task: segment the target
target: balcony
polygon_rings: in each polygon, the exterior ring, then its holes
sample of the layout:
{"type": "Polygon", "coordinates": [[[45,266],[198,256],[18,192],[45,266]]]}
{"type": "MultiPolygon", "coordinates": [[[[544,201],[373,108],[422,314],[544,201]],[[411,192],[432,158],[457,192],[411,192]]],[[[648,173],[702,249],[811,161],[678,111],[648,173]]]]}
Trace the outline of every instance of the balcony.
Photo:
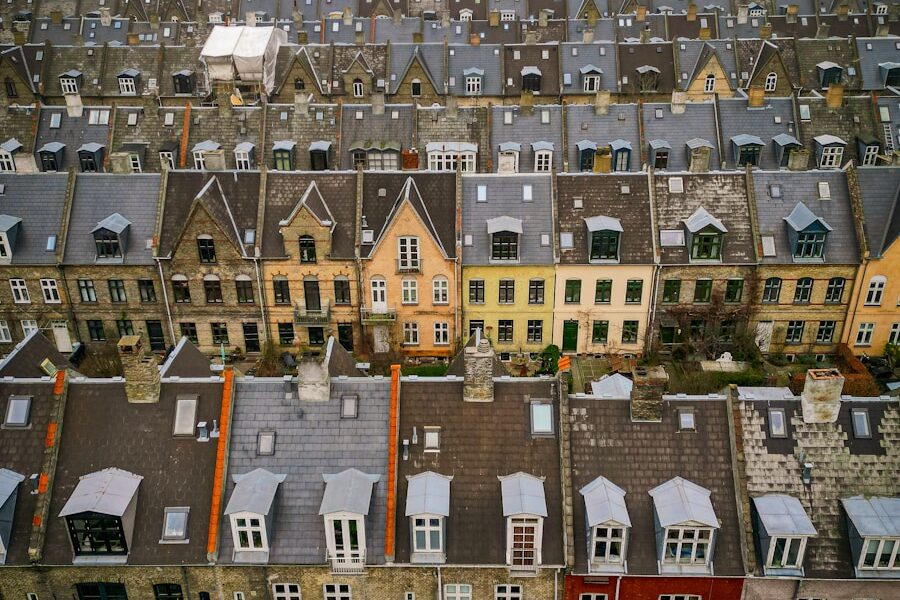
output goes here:
{"type": "Polygon", "coordinates": [[[533,577],[537,575],[539,570],[539,566],[536,562],[528,561],[524,561],[520,564],[512,564],[507,566],[511,577],[533,577]]]}
{"type": "Polygon", "coordinates": [[[396,321],[396,310],[389,307],[378,307],[374,308],[362,307],[362,319],[364,323],[390,323],[396,321]]]}
{"type": "Polygon", "coordinates": [[[365,550],[357,550],[337,556],[333,555],[329,552],[327,556],[327,561],[331,563],[331,570],[333,575],[350,575],[363,574],[365,569],[366,554],[365,550]]]}
{"type": "Polygon", "coordinates": [[[295,323],[299,325],[311,326],[326,325],[329,323],[330,311],[329,303],[324,302],[319,310],[309,310],[299,305],[295,305],[295,323]]]}
{"type": "Polygon", "coordinates": [[[396,259],[397,271],[398,274],[421,273],[421,260],[417,258],[407,258],[405,259],[396,259]]]}

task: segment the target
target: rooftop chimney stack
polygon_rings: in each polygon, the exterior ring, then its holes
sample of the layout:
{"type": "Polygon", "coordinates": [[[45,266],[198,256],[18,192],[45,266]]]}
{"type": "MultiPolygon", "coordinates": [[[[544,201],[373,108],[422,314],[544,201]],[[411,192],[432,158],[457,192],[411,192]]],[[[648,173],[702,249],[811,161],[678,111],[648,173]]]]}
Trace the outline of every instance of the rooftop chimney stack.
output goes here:
{"type": "Polygon", "coordinates": [[[826,22],[822,23],[819,23],[817,28],[816,37],[818,39],[824,39],[828,38],[829,34],[830,24],[826,22]]]}
{"type": "Polygon", "coordinates": [[[847,21],[849,13],[849,7],[845,2],[837,7],[836,13],[839,21],[847,21]]]}
{"type": "Polygon", "coordinates": [[[644,22],[646,19],[647,11],[647,7],[644,5],[638,5],[636,9],[636,22],[644,22]]]}
{"type": "Polygon", "coordinates": [[[111,26],[111,15],[109,7],[100,7],[99,12],[100,10],[100,21],[102,26],[111,26]]]}
{"type": "Polygon", "coordinates": [[[159,364],[157,358],[154,354],[145,352],[141,335],[122,336],[116,345],[124,376],[126,396],[129,403],[158,403],[160,391],[160,381],[159,364]]]}
{"type": "Polygon", "coordinates": [[[309,97],[307,93],[302,91],[300,91],[295,93],[294,97],[295,113],[299,115],[307,116],[309,111],[309,97]]]}
{"type": "Polygon", "coordinates": [[[648,26],[641,29],[640,34],[640,43],[645,44],[650,42],[651,36],[651,30],[648,26]]]}
{"type": "Polygon", "coordinates": [[[810,154],[809,150],[802,148],[789,150],[788,166],[788,170],[793,171],[806,171],[808,168],[810,154]]]}
{"type": "Polygon", "coordinates": [[[690,155],[690,160],[689,171],[692,173],[705,173],[709,171],[709,167],[711,155],[711,149],[706,146],[700,146],[691,150],[690,155]]]}
{"type": "Polygon", "coordinates": [[[525,45],[532,45],[536,44],[537,40],[537,35],[535,31],[531,30],[525,32],[525,45]]]}
{"type": "Polygon", "coordinates": [[[668,379],[668,375],[662,366],[650,367],[635,367],[633,374],[633,386],[631,394],[631,420],[636,421],[662,421],[663,403],[662,399],[668,379]]]}
{"type": "Polygon", "coordinates": [[[530,115],[533,113],[534,105],[534,93],[529,90],[522,90],[520,96],[520,109],[522,115],[530,115]]]}
{"type": "Polygon", "coordinates": [[[353,22],[352,14],[349,7],[344,7],[342,14],[342,21],[345,26],[352,26],[353,22]]]}
{"type": "Polygon", "coordinates": [[[538,20],[538,27],[547,27],[549,18],[549,13],[547,9],[541,9],[539,13],[538,20]]]}
{"type": "Polygon", "coordinates": [[[826,106],[831,109],[841,108],[844,97],[844,86],[841,84],[835,84],[833,83],[829,85],[826,94],[826,106]]]}
{"type": "MultiPolygon", "coordinates": [[[[315,357],[302,360],[297,365],[297,398],[302,402],[319,401],[324,402],[330,399],[330,376],[327,364],[324,357],[315,357]]],[[[292,391],[285,389],[285,399],[294,397],[292,391]]]]}
{"type": "Polygon", "coordinates": [[[582,34],[583,40],[582,40],[584,44],[593,44],[595,37],[595,33],[593,29],[589,28],[585,28],[582,34]]]}
{"type": "Polygon", "coordinates": [[[837,420],[841,402],[841,394],[844,382],[844,378],[838,370],[833,369],[811,369],[807,371],[805,383],[801,396],[803,419],[805,423],[833,423],[837,420]]]}
{"type": "Polygon", "coordinates": [[[758,108],[763,106],[765,101],[765,92],[763,87],[758,85],[750,87],[748,95],[748,107],[758,108]]]}
{"type": "Polygon", "coordinates": [[[611,101],[611,92],[608,90],[598,90],[595,96],[594,103],[594,109],[595,115],[607,115],[609,112],[609,108],[611,101]]]}
{"type": "Polygon", "coordinates": [[[479,328],[475,333],[475,345],[465,347],[464,352],[464,402],[493,402],[494,396],[493,368],[494,358],[494,351],[488,339],[483,337],[479,328]]]}
{"type": "Polygon", "coordinates": [[[696,21],[697,17],[697,5],[693,3],[689,4],[686,19],[687,21],[692,22],[696,21]]]}
{"type": "Polygon", "coordinates": [[[378,93],[374,93],[371,95],[372,107],[372,115],[383,115],[385,112],[385,97],[383,91],[378,93]]]}
{"type": "Polygon", "coordinates": [[[480,45],[480,41],[481,39],[479,34],[477,33],[470,33],[469,38],[469,44],[473,46],[478,46],[480,45]]]}
{"type": "Polygon", "coordinates": [[[786,23],[793,24],[797,22],[797,18],[799,13],[799,5],[795,4],[791,4],[787,6],[786,13],[786,23]]]}
{"type": "Polygon", "coordinates": [[[500,14],[498,10],[492,10],[489,14],[489,27],[498,27],[500,22],[500,14]]]}
{"type": "Polygon", "coordinates": [[[255,12],[251,11],[247,11],[245,15],[245,20],[246,26],[251,27],[255,27],[257,24],[257,17],[255,12]]]}
{"type": "Polygon", "coordinates": [[[673,91],[671,98],[671,102],[670,106],[672,114],[684,114],[686,107],[687,94],[685,92],[673,91]]]}

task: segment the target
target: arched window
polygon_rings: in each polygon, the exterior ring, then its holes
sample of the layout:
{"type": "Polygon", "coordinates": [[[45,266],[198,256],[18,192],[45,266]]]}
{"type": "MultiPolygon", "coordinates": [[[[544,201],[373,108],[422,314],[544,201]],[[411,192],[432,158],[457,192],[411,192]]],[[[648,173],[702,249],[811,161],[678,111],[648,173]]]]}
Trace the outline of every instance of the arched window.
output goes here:
{"type": "Polygon", "coordinates": [[[782,284],[782,279],[775,277],[766,279],[764,286],[762,300],[765,303],[778,303],[782,284]]]}
{"type": "Polygon", "coordinates": [[[865,305],[870,306],[877,306],[881,305],[886,282],[886,277],[878,275],[880,276],[874,276],[870,279],[865,301],[865,305]]]}
{"type": "Polygon", "coordinates": [[[765,92],[775,92],[777,84],[778,76],[775,72],[770,72],[766,77],[764,89],[765,92]]]}
{"type": "Polygon", "coordinates": [[[8,98],[16,98],[18,95],[16,85],[14,81],[8,77],[4,81],[6,94],[8,98]]]}
{"type": "Polygon", "coordinates": [[[358,78],[353,80],[352,87],[352,92],[354,97],[359,98],[363,97],[364,93],[364,86],[362,80],[358,78]]]}
{"type": "Polygon", "coordinates": [[[305,90],[305,81],[301,78],[295,78],[294,83],[294,90],[297,91],[301,91],[305,90]]]}
{"type": "Polygon", "coordinates": [[[216,275],[212,274],[208,274],[203,277],[203,282],[206,301],[209,304],[215,304],[222,303],[223,299],[220,278],[216,275]]]}
{"type": "Polygon", "coordinates": [[[716,78],[714,74],[708,74],[705,79],[704,88],[705,93],[714,93],[715,89],[716,78]]]}
{"type": "Polygon", "coordinates": [[[421,96],[422,90],[422,85],[420,79],[413,79],[411,83],[411,95],[416,97],[421,96]]]}
{"type": "Polygon", "coordinates": [[[191,298],[188,278],[182,274],[176,274],[172,276],[172,284],[174,299],[176,303],[191,303],[191,298]]]}
{"type": "Polygon", "coordinates": [[[809,303],[810,301],[813,284],[813,279],[808,277],[797,279],[794,301],[796,303],[809,303]]]}
{"type": "Polygon", "coordinates": [[[206,234],[202,234],[197,236],[197,241],[199,260],[202,263],[216,263],[216,254],[214,241],[210,235],[206,234]]]}
{"type": "Polygon", "coordinates": [[[441,305],[449,304],[449,283],[448,278],[442,275],[439,275],[434,277],[432,281],[433,299],[433,304],[443,304],[441,305]]]}

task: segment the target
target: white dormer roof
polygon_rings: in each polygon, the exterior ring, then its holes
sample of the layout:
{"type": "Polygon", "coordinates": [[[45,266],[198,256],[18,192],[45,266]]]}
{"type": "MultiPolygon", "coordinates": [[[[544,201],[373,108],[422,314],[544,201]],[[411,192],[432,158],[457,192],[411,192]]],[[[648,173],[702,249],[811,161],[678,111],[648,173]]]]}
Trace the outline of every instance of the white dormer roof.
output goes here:
{"type": "Polygon", "coordinates": [[[122,517],[136,494],[143,477],[117,468],[108,468],[94,473],[81,476],[77,485],[59,514],[62,517],[88,512],[94,512],[106,515],[122,517]]]}
{"type": "Polygon", "coordinates": [[[753,501],[758,515],[769,536],[779,535],[792,536],[815,536],[817,532],[799,500],[791,496],[783,494],[771,494],[754,498],[753,501]]]}
{"type": "Polygon", "coordinates": [[[0,506],[4,505],[11,495],[15,493],[20,483],[24,480],[24,476],[8,469],[4,468],[0,468],[0,506]]]}
{"type": "Polygon", "coordinates": [[[687,229],[692,233],[696,233],[710,226],[713,227],[722,233],[727,233],[727,230],[721,221],[713,216],[703,207],[699,207],[689,218],[683,221],[687,229]]]}
{"type": "Polygon", "coordinates": [[[521,152],[521,146],[518,142],[510,141],[499,143],[499,152],[521,152]]]}
{"type": "Polygon", "coordinates": [[[869,497],[857,496],[843,499],[841,501],[851,521],[859,534],[864,537],[900,537],[900,498],[886,497],[869,497]]]}
{"type": "Polygon", "coordinates": [[[118,234],[122,233],[125,229],[131,225],[131,222],[119,213],[113,213],[98,223],[91,231],[92,234],[102,229],[108,230],[118,234]]]}
{"type": "Polygon", "coordinates": [[[501,216],[495,218],[487,219],[487,226],[488,234],[507,231],[519,234],[522,234],[523,230],[522,225],[522,220],[508,216],[501,216]]]}
{"type": "Polygon", "coordinates": [[[198,152],[213,151],[219,149],[220,145],[212,140],[206,140],[196,144],[192,149],[192,152],[198,152]]]}
{"type": "Polygon", "coordinates": [[[541,72],[539,68],[534,66],[526,66],[521,69],[521,76],[530,75],[536,75],[540,76],[541,72]]]}
{"type": "Polygon", "coordinates": [[[505,476],[497,476],[500,482],[504,517],[521,514],[526,514],[547,517],[546,501],[543,484],[543,479],[527,473],[517,472],[517,473],[505,476]]]}
{"type": "Polygon", "coordinates": [[[584,221],[587,227],[588,231],[592,232],[599,231],[610,231],[623,232],[624,230],[619,219],[613,217],[598,215],[597,216],[585,217],[584,221]]]}
{"type": "Polygon", "coordinates": [[[369,511],[374,484],[380,480],[380,475],[367,474],[352,468],[336,474],[323,474],[323,478],[326,484],[319,512],[319,516],[339,512],[367,515],[369,511]]]}
{"type": "Polygon", "coordinates": [[[224,513],[228,515],[243,512],[249,512],[254,514],[265,515],[269,514],[277,491],[278,485],[286,479],[286,475],[276,475],[260,467],[248,473],[232,476],[235,486],[224,513]]]}
{"type": "Polygon", "coordinates": [[[813,139],[818,144],[822,146],[826,146],[836,144],[846,146],[846,143],[843,139],[833,135],[828,134],[824,134],[818,136],[813,139]]]}
{"type": "Polygon", "coordinates": [[[408,483],[406,505],[406,516],[425,514],[431,514],[443,516],[449,516],[450,484],[452,477],[429,471],[407,477],[408,483]]]}
{"type": "Polygon", "coordinates": [[[581,489],[580,493],[584,498],[586,512],[587,526],[592,527],[607,523],[613,523],[630,528],[631,523],[625,502],[625,491],[620,488],[604,477],[600,476],[581,489]]]}
{"type": "Polygon", "coordinates": [[[710,500],[710,491],[694,483],[680,477],[676,477],[648,491],[652,498],[659,522],[662,527],[668,527],[688,523],[694,523],[704,526],[719,528],[719,523],[710,500]]]}
{"type": "Polygon", "coordinates": [[[820,223],[827,231],[832,231],[832,227],[827,224],[824,220],[816,215],[802,202],[798,202],[790,214],[784,219],[792,229],[798,232],[803,231],[816,222],[820,223]]]}

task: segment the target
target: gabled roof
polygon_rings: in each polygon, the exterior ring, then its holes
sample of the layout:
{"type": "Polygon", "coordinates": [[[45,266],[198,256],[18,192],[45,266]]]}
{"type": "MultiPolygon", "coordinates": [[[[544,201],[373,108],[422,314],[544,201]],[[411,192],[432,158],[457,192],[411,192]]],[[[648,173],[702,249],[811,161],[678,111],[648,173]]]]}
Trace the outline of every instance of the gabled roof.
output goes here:
{"type": "Polygon", "coordinates": [[[118,234],[120,234],[131,225],[131,222],[120,214],[117,212],[110,215],[98,223],[91,231],[92,234],[100,230],[108,230],[118,234]]]}
{"type": "Polygon", "coordinates": [[[618,218],[600,215],[595,216],[584,217],[584,222],[589,232],[602,231],[609,231],[624,232],[621,222],[618,218]]]}
{"type": "Polygon", "coordinates": [[[198,207],[202,206],[221,230],[243,256],[246,256],[246,250],[244,246],[229,202],[217,176],[213,174],[193,199],[189,214],[182,225],[182,229],[173,247],[180,241],[186,227],[198,207]]]}
{"type": "Polygon", "coordinates": [[[861,168],[858,172],[859,187],[864,215],[864,227],[870,255],[879,258],[896,240],[900,234],[900,168],[894,167],[861,168]]]}
{"type": "Polygon", "coordinates": [[[183,378],[198,377],[211,377],[210,361],[187,337],[183,336],[169,355],[160,369],[160,377],[179,377],[183,378]]]}
{"type": "Polygon", "coordinates": [[[841,502],[849,518],[860,535],[864,537],[900,537],[900,497],[872,497],[856,496],[849,498],[843,498],[841,502]]]}
{"type": "Polygon", "coordinates": [[[0,231],[6,232],[10,230],[14,227],[18,225],[22,222],[21,218],[8,215],[4,214],[0,214],[0,231]]]}
{"type": "Polygon", "coordinates": [[[44,360],[49,360],[58,369],[71,369],[72,365],[39,330],[34,330],[13,349],[0,363],[0,377],[33,378],[44,377],[48,375],[40,366],[44,360]]]}
{"type": "Polygon", "coordinates": [[[732,137],[730,141],[737,146],[754,145],[760,146],[764,145],[762,140],[757,136],[749,134],[740,134],[732,137]]]}
{"type": "Polygon", "coordinates": [[[698,523],[709,527],[718,528],[719,523],[710,500],[710,491],[678,476],[650,490],[649,493],[653,500],[657,516],[661,527],[667,527],[687,523],[698,523]]]}
{"type": "Polygon", "coordinates": [[[730,77],[729,69],[724,63],[713,43],[705,42],[702,47],[698,55],[688,82],[697,80],[710,62],[714,60],[719,63],[725,75],[725,79],[730,89],[734,89],[734,85],[730,77]]]}
{"type": "Polygon", "coordinates": [[[753,80],[762,69],[769,61],[773,57],[777,58],[786,73],[789,73],[782,58],[780,48],[768,40],[764,40],[760,47],[756,60],[753,66],[753,70],[750,75],[750,80],[753,80]]]}
{"type": "Polygon", "coordinates": [[[323,478],[326,483],[319,514],[324,515],[340,512],[346,512],[354,514],[368,515],[370,508],[371,500],[374,484],[381,479],[381,475],[364,473],[354,468],[350,468],[336,474],[323,474],[323,478]]]}
{"type": "Polygon", "coordinates": [[[544,492],[544,479],[524,472],[518,472],[507,476],[498,476],[501,486],[501,494],[504,517],[521,514],[526,514],[547,517],[547,511],[546,500],[544,492]]]}
{"type": "Polygon", "coordinates": [[[453,478],[452,476],[446,476],[430,471],[411,476],[407,476],[408,481],[405,514],[407,516],[423,514],[431,514],[443,516],[450,516],[450,484],[453,478]]]}
{"type": "Polygon", "coordinates": [[[413,177],[409,176],[404,183],[396,200],[381,229],[376,237],[370,253],[375,250],[399,213],[404,204],[408,203],[420,218],[424,226],[440,249],[445,257],[451,256],[447,251],[424,202],[413,177]]]}
{"type": "Polygon", "coordinates": [[[280,226],[287,226],[292,222],[303,206],[306,207],[314,217],[318,220],[321,225],[335,227],[335,219],[328,206],[321,194],[315,180],[312,180],[309,184],[300,199],[286,218],[280,221],[280,226]]]}
{"type": "Polygon", "coordinates": [[[813,138],[816,143],[822,146],[834,145],[834,144],[846,146],[847,143],[841,138],[837,136],[829,134],[823,134],[813,138]]]}
{"type": "Polygon", "coordinates": [[[684,220],[685,227],[692,233],[696,233],[710,226],[723,233],[728,233],[727,229],[721,221],[710,214],[706,209],[701,206],[695,210],[695,211],[689,218],[684,220]]]}
{"type": "Polygon", "coordinates": [[[355,55],[352,60],[342,72],[347,73],[351,69],[354,64],[359,64],[364,71],[370,75],[374,75],[374,70],[370,67],[366,58],[362,51],[358,51],[355,55]]]}
{"type": "Polygon", "coordinates": [[[627,527],[632,526],[625,501],[626,492],[604,477],[600,476],[579,490],[584,499],[587,522],[587,526],[592,527],[607,523],[613,523],[627,527]]]}
{"type": "Polygon", "coordinates": [[[825,220],[817,216],[802,202],[798,202],[790,214],[784,218],[788,225],[798,232],[805,231],[808,227],[817,222],[828,231],[831,231],[832,229],[825,220]]]}
{"type": "Polygon", "coordinates": [[[248,512],[261,515],[269,515],[279,485],[285,481],[287,475],[281,474],[274,474],[262,468],[258,468],[246,474],[240,475],[236,474],[232,475],[235,486],[224,512],[225,516],[243,512],[248,512]]]}
{"type": "Polygon", "coordinates": [[[89,512],[94,512],[114,516],[123,516],[136,493],[143,477],[117,468],[108,468],[93,473],[81,476],[78,483],[58,516],[62,517],[89,512]]]}
{"type": "MultiPolygon", "coordinates": [[[[428,64],[428,60],[424,55],[420,45],[416,44],[413,48],[408,60],[405,66],[394,81],[391,82],[392,93],[396,93],[399,86],[405,79],[413,64],[418,63],[424,72],[435,92],[439,94],[444,93],[444,86],[436,81],[428,64]]],[[[394,45],[391,49],[392,55],[399,45],[394,45]]],[[[442,67],[442,65],[437,66],[442,67]]]]}
{"type": "Polygon", "coordinates": [[[602,397],[621,399],[630,399],[632,390],[634,385],[632,380],[618,373],[604,375],[598,380],[591,382],[591,394],[596,397],[604,398],[602,397]]]}
{"type": "Polygon", "coordinates": [[[769,536],[783,535],[788,536],[815,536],[817,532],[802,505],[798,499],[785,494],[770,494],[764,496],[754,497],[753,500],[756,511],[766,531],[769,536]]]}
{"type": "Polygon", "coordinates": [[[19,484],[25,479],[24,475],[19,474],[6,468],[0,468],[0,507],[4,504],[17,489],[19,484]]]}
{"type": "Polygon", "coordinates": [[[22,46],[17,45],[0,50],[0,58],[11,66],[12,70],[20,77],[22,83],[28,87],[29,91],[34,92],[35,90],[33,78],[29,66],[28,62],[25,57],[22,46]]]}

